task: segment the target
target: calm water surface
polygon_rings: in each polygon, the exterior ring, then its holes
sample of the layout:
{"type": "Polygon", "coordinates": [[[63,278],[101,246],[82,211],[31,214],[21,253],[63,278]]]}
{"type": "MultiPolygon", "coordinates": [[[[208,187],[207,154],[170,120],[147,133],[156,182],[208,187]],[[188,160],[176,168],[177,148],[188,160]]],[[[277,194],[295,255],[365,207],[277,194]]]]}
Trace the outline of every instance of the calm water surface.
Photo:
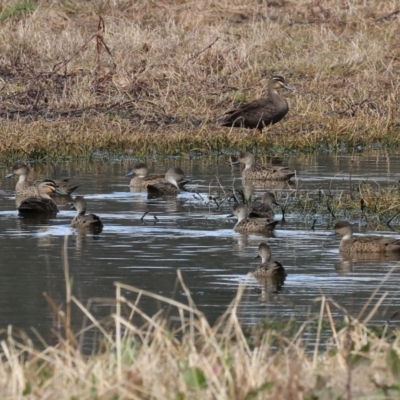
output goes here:
{"type": "MultiPolygon", "coordinates": [[[[226,157],[192,159],[175,158],[146,160],[153,172],[165,172],[170,166],[181,166],[193,182],[188,186],[198,193],[181,193],[177,198],[148,200],[146,192],[130,191],[127,173],[132,161],[58,163],[54,165],[32,165],[32,179],[71,177],[74,182],[83,184],[75,194],[84,195],[88,203],[88,211],[102,216],[104,231],[97,236],[80,234],[68,226],[75,213],[69,210],[68,199],[56,198],[61,212],[54,218],[28,219],[20,217],[15,209],[14,195],[15,179],[0,179],[0,237],[1,243],[0,330],[10,324],[26,330],[35,327],[48,341],[53,322],[52,314],[43,296],[44,291],[61,304],[65,298],[65,286],[62,251],[64,240],[68,236],[68,255],[70,274],[73,278],[73,294],[84,304],[92,300],[91,310],[98,319],[114,310],[102,300],[115,297],[114,280],[185,302],[187,297],[181,287],[176,285],[178,267],[198,308],[206,314],[211,323],[222,314],[235,296],[239,284],[247,282],[240,318],[245,323],[255,323],[265,318],[294,316],[301,321],[306,319],[310,307],[316,311],[320,305],[313,301],[322,294],[331,296],[353,315],[357,315],[371,294],[397,260],[387,259],[342,260],[338,251],[339,238],[332,236],[325,220],[319,218],[313,232],[309,222],[299,215],[287,215],[285,225],[279,225],[272,237],[268,239],[274,258],[285,266],[289,276],[280,291],[264,288],[249,274],[260,262],[254,259],[259,243],[268,237],[259,234],[243,235],[233,231],[235,220],[226,218],[230,211],[228,205],[219,209],[208,201],[208,193],[218,193],[218,181],[226,188],[241,187],[240,169],[228,166],[226,157]],[[147,212],[143,223],[140,219],[147,212]]],[[[400,158],[397,153],[377,152],[357,154],[352,164],[349,155],[290,156],[282,161],[298,171],[300,190],[329,189],[333,191],[349,190],[349,172],[354,180],[376,181],[381,186],[396,183],[400,177],[400,158]]],[[[399,306],[400,271],[396,268],[388,281],[383,284],[373,305],[384,292],[388,294],[373,322],[381,324],[399,306]]],[[[163,306],[144,296],[139,305],[151,316],[163,306]]],[[[262,195],[264,188],[254,186],[253,195],[262,195]]],[[[2,178],[11,170],[4,165],[0,172],[2,178]]],[[[400,236],[398,232],[382,230],[381,234],[400,236]]],[[[277,196],[289,189],[276,188],[277,196]]],[[[134,300],[134,294],[124,293],[134,300]]],[[[75,309],[75,316],[82,315],[75,309]]]]}

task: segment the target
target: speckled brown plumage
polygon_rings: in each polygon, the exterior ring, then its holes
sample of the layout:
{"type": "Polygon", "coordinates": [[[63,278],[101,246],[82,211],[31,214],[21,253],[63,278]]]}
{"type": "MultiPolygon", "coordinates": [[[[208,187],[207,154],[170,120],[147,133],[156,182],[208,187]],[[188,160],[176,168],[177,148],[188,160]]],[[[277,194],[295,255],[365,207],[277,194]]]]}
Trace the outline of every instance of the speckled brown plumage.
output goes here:
{"type": "MultiPolygon", "coordinates": [[[[19,177],[15,188],[16,196],[20,196],[26,198],[31,197],[35,197],[39,198],[38,187],[39,184],[45,181],[31,181],[27,179],[30,171],[28,166],[23,163],[15,163],[12,169],[12,172],[7,175],[6,174],[6,178],[10,178],[16,175],[19,177]]],[[[58,192],[51,193],[55,195],[62,193],[63,191],[64,195],[68,195],[70,194],[81,185],[70,186],[68,177],[67,179],[53,180],[51,181],[61,190],[58,192]]]]}
{"type": "Polygon", "coordinates": [[[272,208],[272,204],[279,205],[279,204],[276,200],[275,195],[271,192],[266,192],[263,196],[262,200],[262,204],[251,206],[249,209],[249,213],[248,217],[251,218],[266,218],[273,219],[275,214],[272,208]]]}
{"type": "Polygon", "coordinates": [[[165,175],[165,180],[162,182],[147,186],[147,189],[149,196],[163,196],[174,195],[178,194],[181,190],[188,182],[188,181],[185,177],[184,173],[182,169],[178,167],[174,167],[169,169],[165,175]]]}
{"type": "Polygon", "coordinates": [[[245,168],[242,173],[242,178],[244,181],[249,180],[264,180],[289,181],[294,175],[295,177],[295,172],[284,166],[264,165],[257,165],[255,160],[254,155],[248,152],[241,152],[239,155],[239,162],[245,165],[245,168]]]}
{"type": "Polygon", "coordinates": [[[243,204],[237,204],[233,207],[232,216],[236,216],[238,219],[238,221],[234,227],[234,231],[245,233],[261,233],[270,231],[274,229],[278,222],[273,220],[269,218],[248,218],[248,208],[243,204]]]}
{"type": "Polygon", "coordinates": [[[336,233],[343,237],[339,246],[340,251],[346,253],[373,253],[400,252],[400,239],[390,237],[369,235],[353,237],[353,230],[351,225],[346,221],[338,221],[334,228],[336,233]]]}
{"type": "Polygon", "coordinates": [[[139,162],[133,165],[131,171],[126,176],[130,176],[134,175],[130,182],[130,187],[141,188],[147,188],[147,186],[165,182],[165,174],[150,174],[148,166],[144,163],[139,162]]]}

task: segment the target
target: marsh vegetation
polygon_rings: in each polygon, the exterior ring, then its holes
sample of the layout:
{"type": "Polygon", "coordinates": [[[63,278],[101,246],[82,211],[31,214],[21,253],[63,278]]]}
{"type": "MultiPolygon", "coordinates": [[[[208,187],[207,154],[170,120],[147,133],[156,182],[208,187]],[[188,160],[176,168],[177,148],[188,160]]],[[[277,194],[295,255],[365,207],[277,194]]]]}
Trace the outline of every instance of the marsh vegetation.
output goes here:
{"type": "Polygon", "coordinates": [[[244,287],[240,288],[233,302],[214,326],[210,326],[203,313],[197,309],[178,270],[179,288],[187,294],[187,303],[182,303],[121,283],[116,283],[115,313],[109,318],[99,321],[76,299],[67,283],[66,309],[59,308],[49,296],[45,294],[53,312],[59,316],[60,324],[59,344],[51,347],[40,337],[44,350],[37,350],[26,335],[10,328],[1,332],[3,336],[1,355],[3,361],[0,365],[0,382],[3,398],[45,398],[84,399],[94,398],[109,399],[257,399],[283,398],[298,399],[352,399],[399,398],[398,376],[400,367],[399,332],[386,325],[377,330],[368,329],[366,325],[383,299],[373,295],[357,317],[352,317],[332,300],[323,296],[316,300],[321,311],[300,326],[290,320],[268,321],[244,330],[240,323],[239,306],[244,287]],[[80,337],[92,328],[101,334],[101,346],[94,354],[86,355],[79,346],[80,337]],[[71,331],[70,306],[79,307],[89,324],[78,335],[71,331]],[[140,309],[140,299],[150,297],[163,305],[156,315],[147,315],[140,309]],[[316,338],[310,345],[307,338],[312,330],[316,338]],[[368,314],[366,309],[371,303],[375,305],[368,314]],[[176,317],[168,317],[169,312],[176,317]]]}

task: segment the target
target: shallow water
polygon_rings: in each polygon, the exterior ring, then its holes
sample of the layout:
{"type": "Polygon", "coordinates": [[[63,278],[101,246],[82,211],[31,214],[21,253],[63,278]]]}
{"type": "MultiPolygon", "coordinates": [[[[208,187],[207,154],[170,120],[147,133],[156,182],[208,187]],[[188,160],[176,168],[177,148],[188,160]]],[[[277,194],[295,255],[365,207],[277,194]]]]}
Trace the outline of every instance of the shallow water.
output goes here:
{"type": "MultiPolygon", "coordinates": [[[[239,285],[246,282],[247,286],[240,311],[242,323],[255,323],[265,318],[295,316],[300,322],[307,318],[310,309],[319,311],[319,303],[314,301],[322,294],[331,296],[352,315],[357,315],[385,275],[397,263],[396,259],[341,260],[338,250],[339,239],[332,236],[325,220],[318,218],[314,231],[310,229],[310,223],[299,214],[286,215],[286,223],[279,226],[268,241],[272,249],[273,257],[285,266],[288,275],[282,289],[266,288],[248,273],[254,270],[258,263],[256,259],[258,244],[268,236],[257,234],[243,235],[233,231],[235,220],[226,218],[231,209],[226,204],[217,209],[214,203],[208,201],[208,194],[220,192],[218,182],[228,190],[233,186],[241,187],[240,169],[229,167],[226,156],[187,160],[182,158],[150,159],[146,161],[152,171],[162,173],[172,166],[181,166],[192,181],[188,188],[197,192],[181,193],[176,198],[148,200],[145,192],[130,191],[127,173],[132,160],[59,163],[55,165],[33,165],[32,179],[71,177],[74,182],[83,184],[75,193],[84,195],[88,203],[88,211],[101,216],[105,229],[98,235],[80,234],[68,225],[76,212],[69,210],[68,199],[57,197],[60,213],[54,218],[21,218],[15,209],[14,194],[16,179],[0,179],[0,236],[2,251],[0,266],[2,279],[0,285],[0,330],[10,324],[26,330],[35,327],[46,340],[51,340],[51,329],[54,325],[53,315],[44,297],[44,291],[59,303],[65,302],[65,284],[62,249],[66,238],[70,274],[73,278],[73,293],[84,305],[92,298],[91,310],[97,318],[108,315],[114,310],[106,299],[116,297],[113,282],[118,281],[187,303],[187,297],[182,287],[176,284],[178,267],[198,309],[205,313],[211,323],[221,315],[235,296],[239,285]],[[143,223],[140,219],[147,212],[143,223]]],[[[333,155],[292,156],[283,159],[283,163],[298,171],[300,190],[348,190],[350,182],[360,180],[376,181],[382,186],[398,182],[400,175],[400,157],[394,153],[378,151],[356,154],[353,163],[349,154],[333,155]]],[[[373,318],[374,323],[381,325],[399,306],[400,269],[395,268],[389,280],[383,284],[365,316],[383,293],[388,292],[378,313],[373,318]]],[[[164,305],[143,296],[139,304],[147,314],[154,314],[164,305]]],[[[262,196],[264,188],[253,187],[253,194],[262,196]]],[[[0,169],[2,178],[9,172],[11,166],[0,169]]],[[[392,231],[381,231],[387,235],[400,235],[392,231]]],[[[128,298],[135,299],[135,294],[124,293],[128,298]]],[[[283,187],[276,189],[277,194],[288,189],[283,187]]],[[[74,316],[83,315],[75,308],[74,316]]]]}

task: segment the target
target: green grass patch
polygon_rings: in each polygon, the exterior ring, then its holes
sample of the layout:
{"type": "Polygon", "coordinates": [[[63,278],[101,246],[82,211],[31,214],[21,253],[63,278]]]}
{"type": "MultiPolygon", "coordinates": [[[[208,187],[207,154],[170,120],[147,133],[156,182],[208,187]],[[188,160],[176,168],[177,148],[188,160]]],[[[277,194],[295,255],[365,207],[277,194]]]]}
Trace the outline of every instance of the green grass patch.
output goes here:
{"type": "Polygon", "coordinates": [[[22,3],[18,3],[14,5],[6,7],[1,13],[0,16],[0,20],[3,21],[7,19],[26,14],[32,12],[36,9],[36,4],[32,2],[28,1],[22,3]]]}

